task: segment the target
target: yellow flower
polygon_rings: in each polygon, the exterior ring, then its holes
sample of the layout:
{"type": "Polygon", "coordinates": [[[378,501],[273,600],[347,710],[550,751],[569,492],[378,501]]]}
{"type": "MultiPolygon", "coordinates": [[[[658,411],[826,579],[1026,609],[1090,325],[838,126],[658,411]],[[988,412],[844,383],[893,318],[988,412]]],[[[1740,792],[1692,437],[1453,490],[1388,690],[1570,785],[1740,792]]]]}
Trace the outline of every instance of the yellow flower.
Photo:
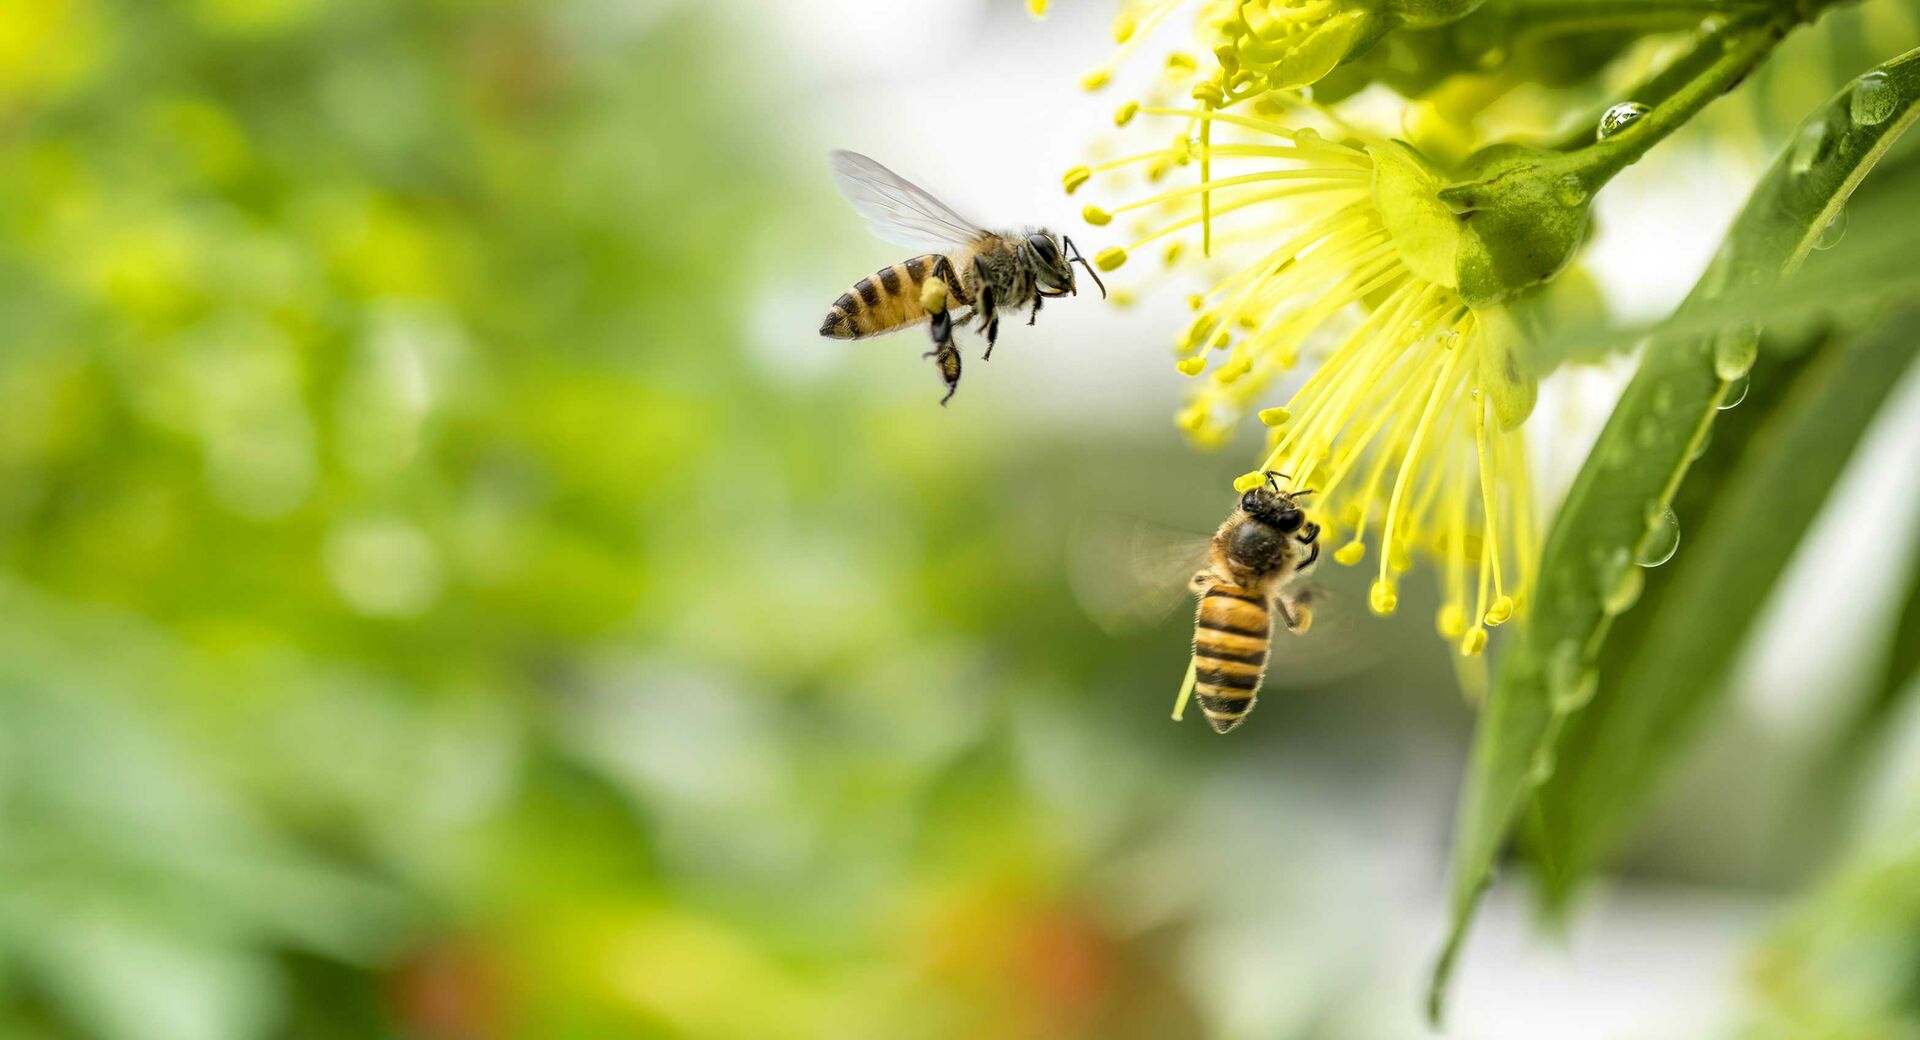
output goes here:
{"type": "MultiPolygon", "coordinates": [[[[1214,74],[1226,104],[1262,90],[1303,88],[1322,78],[1372,35],[1383,19],[1375,4],[1349,0],[1200,0],[1195,18],[1199,44],[1214,55],[1218,71],[1214,74]]],[[[1128,0],[1113,22],[1112,35],[1118,49],[1109,63],[1087,74],[1081,82],[1090,90],[1106,86],[1120,62],[1159,24],[1188,0],[1128,0]]],[[[1177,52],[1169,57],[1165,73],[1170,80],[1193,75],[1198,66],[1192,57],[1177,52]]]]}
{"type": "MultiPolygon", "coordinates": [[[[1287,475],[1294,489],[1312,489],[1311,509],[1337,562],[1377,568],[1369,605],[1383,615],[1397,607],[1399,577],[1419,554],[1438,561],[1445,593],[1437,627],[1466,654],[1479,653],[1487,631],[1523,611],[1537,553],[1525,447],[1518,427],[1531,405],[1531,382],[1514,374],[1516,329],[1501,307],[1470,308],[1437,270],[1433,245],[1418,235],[1430,226],[1396,216],[1433,200],[1398,197],[1419,191],[1400,175],[1380,176],[1375,155],[1404,155],[1397,144],[1354,137],[1336,143],[1311,130],[1208,109],[1142,108],[1141,113],[1248,132],[1235,140],[1178,144],[1211,170],[1200,179],[1108,210],[1114,218],[1145,213],[1137,240],[1118,253],[1219,223],[1211,241],[1236,255],[1238,265],[1198,300],[1197,315],[1177,339],[1181,371],[1201,377],[1178,421],[1201,445],[1221,445],[1245,416],[1256,413],[1267,430],[1267,451],[1250,476],[1271,470],[1287,475]],[[1265,399],[1271,384],[1309,352],[1322,360],[1282,408],[1265,399]]],[[[1153,163],[1161,152],[1106,164],[1153,163]]]]}

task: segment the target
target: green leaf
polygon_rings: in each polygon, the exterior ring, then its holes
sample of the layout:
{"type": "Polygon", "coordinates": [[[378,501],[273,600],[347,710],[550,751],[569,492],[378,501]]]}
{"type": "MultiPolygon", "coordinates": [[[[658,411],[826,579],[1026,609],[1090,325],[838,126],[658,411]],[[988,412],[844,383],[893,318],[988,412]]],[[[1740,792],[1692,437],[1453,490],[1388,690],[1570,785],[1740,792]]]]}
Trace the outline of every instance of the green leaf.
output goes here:
{"type": "Polygon", "coordinates": [[[1843,779],[1851,775],[1853,766],[1867,757],[1876,737],[1898,709],[1902,699],[1920,677],[1920,556],[1916,560],[1889,642],[1886,659],[1875,684],[1842,728],[1828,753],[1825,773],[1843,779]]]}
{"type": "MultiPolygon", "coordinates": [[[[1759,330],[1750,326],[1683,341],[1660,341],[1651,346],[1571,488],[1544,550],[1530,624],[1509,645],[1479,724],[1461,796],[1452,861],[1451,926],[1431,982],[1429,1014],[1440,1018],[1448,977],[1477,904],[1531,790],[1553,773],[1553,754],[1562,725],[1595,694],[1601,655],[1613,615],[1629,606],[1643,577],[1632,561],[1667,509],[1737,377],[1754,364],[1759,330]]],[[[1920,50],[1890,62],[1854,82],[1814,113],[1754,190],[1717,257],[1682,309],[1736,286],[1769,282],[1796,268],[1869,170],[1920,112],[1920,50]],[[1872,121],[1852,118],[1852,107],[1863,84],[1873,95],[1872,121]]],[[[1751,374],[1762,381],[1772,378],[1779,359],[1769,356],[1751,374]]]]}
{"type": "Polygon", "coordinates": [[[1724,676],[1753,622],[1886,398],[1916,355],[1912,329],[1920,312],[1904,311],[1869,335],[1831,338],[1807,360],[1787,363],[1772,382],[1771,414],[1750,426],[1752,438],[1722,436],[1735,460],[1724,477],[1690,497],[1710,503],[1690,551],[1656,573],[1663,586],[1635,609],[1633,634],[1617,630],[1607,647],[1610,658],[1624,663],[1604,674],[1591,707],[1569,717],[1563,728],[1553,778],[1536,790],[1534,810],[1529,816],[1549,903],[1560,907],[1617,842],[1654,785],[1693,736],[1699,721],[1721,698],[1724,676]]]}

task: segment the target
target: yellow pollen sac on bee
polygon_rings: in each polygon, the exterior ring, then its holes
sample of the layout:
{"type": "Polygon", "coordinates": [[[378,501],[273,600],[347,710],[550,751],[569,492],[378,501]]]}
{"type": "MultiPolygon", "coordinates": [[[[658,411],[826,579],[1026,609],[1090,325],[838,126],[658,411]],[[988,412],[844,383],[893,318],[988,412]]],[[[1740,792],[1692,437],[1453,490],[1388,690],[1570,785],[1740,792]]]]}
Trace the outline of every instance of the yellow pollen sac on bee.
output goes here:
{"type": "Polygon", "coordinates": [[[1105,68],[1100,68],[1089,71],[1080,78],[1080,85],[1082,89],[1089,92],[1098,91],[1110,83],[1112,78],[1112,70],[1105,68]]]}
{"type": "Polygon", "coordinates": [[[946,309],[948,297],[948,287],[941,278],[930,278],[921,286],[920,303],[923,310],[929,314],[937,314],[946,309]]]}
{"type": "Polygon", "coordinates": [[[1138,101],[1128,101],[1117,109],[1114,116],[1115,125],[1121,127],[1127,126],[1137,114],[1141,106],[1138,101]]]}
{"type": "Polygon", "coordinates": [[[1206,356],[1203,354],[1183,359],[1178,362],[1176,367],[1184,374],[1190,376],[1198,375],[1206,367],[1206,356]]]}
{"type": "Polygon", "coordinates": [[[1465,610],[1460,604],[1450,603],[1441,608],[1436,617],[1436,629],[1443,638],[1450,640],[1458,639],[1465,632],[1465,610]]]}
{"type": "Polygon", "coordinates": [[[1236,478],[1233,484],[1234,490],[1239,493],[1244,493],[1261,486],[1266,482],[1266,475],[1260,471],[1253,471],[1236,478]]]}
{"type": "Polygon", "coordinates": [[[1073,193],[1091,178],[1092,172],[1090,168],[1084,165],[1072,168],[1063,175],[1062,181],[1065,191],[1069,194],[1073,193]]]}
{"type": "Polygon", "coordinates": [[[1397,593],[1389,582],[1377,579],[1371,586],[1369,594],[1369,607],[1376,615],[1389,616],[1397,609],[1397,593]]]}
{"type": "Polygon", "coordinates": [[[1286,407],[1274,407],[1261,410],[1258,414],[1259,421],[1264,425],[1270,427],[1277,427],[1285,425],[1291,418],[1291,412],[1286,407]]]}
{"type": "Polygon", "coordinates": [[[1503,595],[1495,600],[1487,611],[1483,619],[1484,623],[1490,627],[1496,627],[1504,623],[1512,617],[1515,607],[1512,597],[1503,595]]]}
{"type": "Polygon", "coordinates": [[[1090,204],[1083,207],[1082,216],[1085,222],[1097,226],[1105,226],[1113,220],[1110,213],[1098,206],[1090,204]]]}
{"type": "Polygon", "coordinates": [[[1343,565],[1350,566],[1358,564],[1365,556],[1365,544],[1357,540],[1343,546],[1334,552],[1334,560],[1343,565]]]}
{"type": "Polygon", "coordinates": [[[1127,262],[1128,255],[1125,249],[1115,246],[1111,246],[1099,251],[1094,258],[1096,265],[1105,271],[1112,271],[1117,269],[1127,262]]]}
{"type": "Polygon", "coordinates": [[[1488,633],[1484,627],[1475,626],[1462,637],[1459,644],[1459,651],[1464,656],[1476,656],[1483,651],[1488,640],[1488,633]]]}

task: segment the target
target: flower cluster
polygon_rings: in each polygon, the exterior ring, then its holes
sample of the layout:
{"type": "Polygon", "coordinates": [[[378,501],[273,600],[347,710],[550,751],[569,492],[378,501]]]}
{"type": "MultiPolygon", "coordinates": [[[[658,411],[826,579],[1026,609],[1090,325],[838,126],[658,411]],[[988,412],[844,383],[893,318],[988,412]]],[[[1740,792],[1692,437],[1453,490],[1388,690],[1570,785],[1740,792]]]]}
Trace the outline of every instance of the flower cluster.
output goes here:
{"type": "MultiPolygon", "coordinates": [[[[1088,223],[1129,227],[1133,241],[1101,250],[1095,262],[1112,271],[1152,245],[1169,268],[1232,258],[1210,290],[1190,297],[1195,316],[1177,337],[1178,369],[1198,380],[1177,421],[1201,446],[1222,446],[1250,413],[1268,428],[1264,457],[1235,485],[1242,491],[1273,471],[1315,494],[1316,514],[1340,564],[1376,566],[1368,602],[1381,615],[1397,609],[1399,578],[1420,554],[1438,561],[1444,593],[1436,627],[1466,655],[1478,654],[1489,630],[1524,610],[1538,552],[1526,449],[1519,425],[1531,408],[1533,387],[1505,310],[1461,293],[1459,223],[1438,199],[1438,178],[1411,148],[1348,126],[1298,93],[1396,26],[1458,18],[1478,3],[1422,3],[1402,0],[1202,0],[1194,24],[1210,64],[1175,51],[1150,95],[1162,103],[1127,102],[1115,114],[1121,127],[1143,118],[1177,123],[1169,145],[1066,173],[1070,194],[1099,175],[1134,169],[1152,188],[1118,206],[1085,206],[1088,223]],[[1305,356],[1318,365],[1281,406],[1270,402],[1271,390],[1305,356]],[[1186,101],[1165,104],[1165,96],[1191,78],[1186,101]],[[1168,179],[1175,169],[1196,169],[1198,177],[1168,179]]],[[[1179,0],[1126,3],[1112,27],[1119,53],[1082,83],[1101,89],[1149,31],[1185,5],[1179,0]]]]}
{"type": "Polygon", "coordinates": [[[1488,627],[1505,622],[1523,604],[1536,552],[1525,448],[1515,414],[1502,415],[1500,400],[1512,387],[1512,325],[1500,308],[1471,309],[1453,287],[1417,272],[1429,259],[1406,249],[1420,224],[1393,218],[1403,203],[1380,194],[1403,191],[1413,159],[1402,146],[1343,128],[1344,141],[1258,116],[1201,108],[1142,108],[1142,115],[1182,120],[1193,129],[1168,148],[1068,174],[1070,190],[1102,170],[1138,164],[1152,172],[1184,164],[1204,165],[1201,177],[1107,210],[1089,205],[1083,214],[1095,225],[1137,215],[1139,234],[1129,246],[1104,249],[1097,262],[1113,270],[1147,245],[1165,240],[1164,257],[1175,265],[1193,254],[1186,241],[1195,235],[1244,258],[1208,292],[1191,298],[1196,315],[1177,339],[1181,371],[1201,379],[1178,421],[1200,444],[1219,445],[1250,412],[1269,428],[1265,457],[1238,485],[1243,490],[1274,470],[1317,494],[1317,514],[1341,564],[1359,565],[1377,538],[1370,606],[1383,615],[1396,609],[1398,580],[1419,552],[1441,560],[1445,593],[1437,627],[1467,655],[1485,646],[1488,627]],[[1319,366],[1282,407],[1260,407],[1273,384],[1311,351],[1319,366]]]}

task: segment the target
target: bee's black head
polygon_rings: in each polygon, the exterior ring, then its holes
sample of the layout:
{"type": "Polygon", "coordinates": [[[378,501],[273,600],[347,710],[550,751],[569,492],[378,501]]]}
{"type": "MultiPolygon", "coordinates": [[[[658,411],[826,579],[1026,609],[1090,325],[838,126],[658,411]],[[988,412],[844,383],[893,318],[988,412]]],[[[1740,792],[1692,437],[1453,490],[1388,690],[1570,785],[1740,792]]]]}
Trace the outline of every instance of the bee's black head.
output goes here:
{"type": "Polygon", "coordinates": [[[1289,495],[1267,487],[1260,487],[1247,491],[1241,497],[1240,508],[1255,520],[1288,534],[1298,531],[1304,522],[1304,514],[1289,495]]]}
{"type": "Polygon", "coordinates": [[[1077,295],[1077,286],[1073,264],[1077,263],[1083,266],[1094,280],[1104,298],[1107,292],[1093,267],[1066,236],[1055,237],[1042,229],[1027,236],[1025,247],[1031,256],[1039,278],[1041,294],[1046,296],[1077,295]]]}

